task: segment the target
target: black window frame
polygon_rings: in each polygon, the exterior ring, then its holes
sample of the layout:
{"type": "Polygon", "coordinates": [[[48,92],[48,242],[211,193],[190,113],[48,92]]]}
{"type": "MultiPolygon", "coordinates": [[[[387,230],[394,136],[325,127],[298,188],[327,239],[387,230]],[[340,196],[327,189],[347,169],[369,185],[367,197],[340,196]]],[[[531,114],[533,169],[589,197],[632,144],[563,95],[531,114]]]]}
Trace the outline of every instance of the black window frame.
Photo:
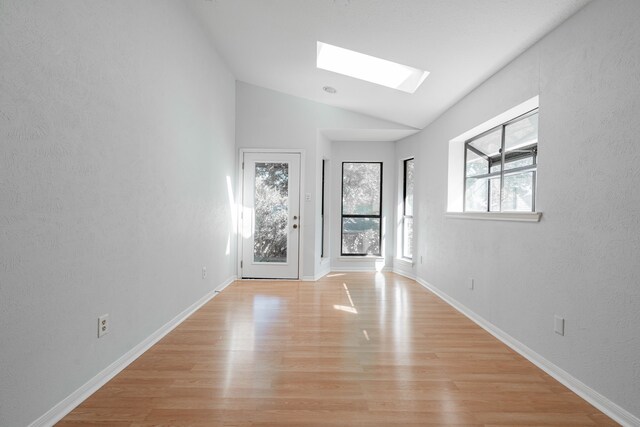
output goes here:
{"type": "Polygon", "coordinates": [[[358,257],[374,256],[379,257],[382,253],[382,211],[383,189],[383,162],[367,161],[342,161],[341,182],[341,219],[340,217],[341,227],[340,252],[341,256],[360,256],[358,257]],[[344,214],[344,170],[345,164],[380,164],[379,209],[379,215],[344,214]],[[379,246],[378,244],[379,252],[374,254],[362,253],[344,253],[343,250],[344,226],[344,218],[370,218],[379,219],[379,246]]]}
{"type": "MultiPolygon", "coordinates": [[[[402,258],[406,259],[411,260],[413,259],[412,254],[408,257],[405,253],[405,222],[407,218],[410,218],[413,223],[413,214],[407,215],[406,211],[407,203],[407,168],[408,162],[413,161],[414,163],[414,169],[415,167],[415,158],[413,157],[403,160],[403,188],[402,211],[402,241],[401,250],[402,258]]],[[[414,179],[414,190],[415,188],[415,177],[414,179]]]]}
{"type": "Polygon", "coordinates": [[[504,211],[502,207],[502,194],[504,187],[504,178],[505,174],[511,174],[519,172],[530,171],[533,173],[532,180],[532,201],[531,212],[536,212],[535,208],[536,200],[537,162],[538,142],[522,148],[520,150],[530,150],[530,154],[526,153],[505,153],[505,130],[507,126],[531,116],[539,113],[539,109],[536,108],[529,111],[479,134],[465,141],[464,146],[464,162],[463,166],[464,170],[463,187],[463,212],[492,212],[496,213],[513,211],[504,211]],[[469,150],[475,154],[488,160],[488,173],[469,177],[470,178],[487,178],[488,182],[487,189],[487,211],[467,211],[467,154],[469,150]],[[497,156],[489,157],[471,145],[475,141],[500,129],[501,137],[501,147],[497,156]],[[490,179],[500,177],[500,210],[496,211],[491,211],[491,190],[490,179]],[[509,162],[518,160],[532,156],[532,164],[516,168],[505,170],[504,165],[509,162]],[[491,172],[492,164],[500,164],[500,170],[496,172],[491,172]]]}
{"type": "Polygon", "coordinates": [[[322,159],[322,178],[321,201],[321,258],[325,258],[325,219],[326,221],[325,212],[325,197],[326,187],[325,189],[326,181],[326,171],[327,159],[322,159]]]}

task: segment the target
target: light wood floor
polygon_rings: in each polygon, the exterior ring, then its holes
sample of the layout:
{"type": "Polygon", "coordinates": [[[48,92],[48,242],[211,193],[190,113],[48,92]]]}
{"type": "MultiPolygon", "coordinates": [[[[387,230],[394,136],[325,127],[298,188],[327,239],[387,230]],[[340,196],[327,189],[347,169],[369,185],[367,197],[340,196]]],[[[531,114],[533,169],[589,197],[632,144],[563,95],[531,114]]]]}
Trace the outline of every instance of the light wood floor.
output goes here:
{"type": "Polygon", "coordinates": [[[610,419],[413,281],[390,273],[333,273],[317,282],[235,282],[63,419],[59,426],[95,425],[122,426],[194,425],[221,426],[395,426],[466,425],[473,426],[508,425],[617,425],[610,419]]]}

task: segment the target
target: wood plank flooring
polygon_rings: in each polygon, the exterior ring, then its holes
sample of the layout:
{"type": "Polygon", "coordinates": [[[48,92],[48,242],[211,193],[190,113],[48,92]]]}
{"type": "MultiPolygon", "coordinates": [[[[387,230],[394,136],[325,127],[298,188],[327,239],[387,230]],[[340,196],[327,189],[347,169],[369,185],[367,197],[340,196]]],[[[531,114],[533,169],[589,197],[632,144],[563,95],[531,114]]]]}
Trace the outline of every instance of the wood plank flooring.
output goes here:
{"type": "Polygon", "coordinates": [[[236,426],[241,427],[282,426],[426,426],[573,425],[577,426],[618,425],[412,280],[390,273],[333,273],[317,282],[246,281],[233,283],[63,419],[58,426],[100,425],[117,426],[236,426]]]}

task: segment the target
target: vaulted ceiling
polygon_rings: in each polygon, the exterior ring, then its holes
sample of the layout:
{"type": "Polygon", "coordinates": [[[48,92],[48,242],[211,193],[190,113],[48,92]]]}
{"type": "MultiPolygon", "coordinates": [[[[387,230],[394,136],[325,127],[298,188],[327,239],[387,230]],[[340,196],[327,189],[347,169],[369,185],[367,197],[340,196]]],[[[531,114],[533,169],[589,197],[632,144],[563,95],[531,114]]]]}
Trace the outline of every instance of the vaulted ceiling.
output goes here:
{"type": "Polygon", "coordinates": [[[469,92],[586,4],[590,0],[191,0],[191,5],[210,33],[217,49],[238,80],[416,128],[423,128],[469,92]],[[413,95],[316,68],[316,44],[317,40],[428,71],[430,75],[413,95]],[[332,95],[322,90],[324,86],[334,87],[338,92],[332,95]]]}

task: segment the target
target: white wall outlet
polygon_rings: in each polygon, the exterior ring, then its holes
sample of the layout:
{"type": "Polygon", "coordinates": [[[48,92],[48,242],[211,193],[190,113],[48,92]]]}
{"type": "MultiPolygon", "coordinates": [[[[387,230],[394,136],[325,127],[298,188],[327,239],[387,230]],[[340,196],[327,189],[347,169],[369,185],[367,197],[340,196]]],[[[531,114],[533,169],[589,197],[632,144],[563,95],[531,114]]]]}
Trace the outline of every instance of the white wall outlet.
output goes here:
{"type": "Polygon", "coordinates": [[[420,259],[420,264],[423,264],[423,257],[421,254],[420,259]]]}
{"type": "Polygon", "coordinates": [[[554,319],[554,329],[555,333],[559,335],[564,336],[565,323],[565,319],[555,314],[554,319]]]}
{"type": "Polygon", "coordinates": [[[311,200],[311,193],[306,193],[305,196],[305,200],[306,202],[310,202],[311,200]]]}
{"type": "Polygon", "coordinates": [[[207,269],[206,267],[202,267],[202,279],[206,279],[207,275],[207,269]]]}
{"type": "Polygon", "coordinates": [[[472,278],[468,278],[468,289],[473,290],[474,288],[474,279],[472,278]]]}
{"type": "Polygon", "coordinates": [[[98,318],[98,338],[100,338],[105,335],[109,333],[110,329],[109,320],[109,316],[108,314],[104,314],[98,318]]]}

